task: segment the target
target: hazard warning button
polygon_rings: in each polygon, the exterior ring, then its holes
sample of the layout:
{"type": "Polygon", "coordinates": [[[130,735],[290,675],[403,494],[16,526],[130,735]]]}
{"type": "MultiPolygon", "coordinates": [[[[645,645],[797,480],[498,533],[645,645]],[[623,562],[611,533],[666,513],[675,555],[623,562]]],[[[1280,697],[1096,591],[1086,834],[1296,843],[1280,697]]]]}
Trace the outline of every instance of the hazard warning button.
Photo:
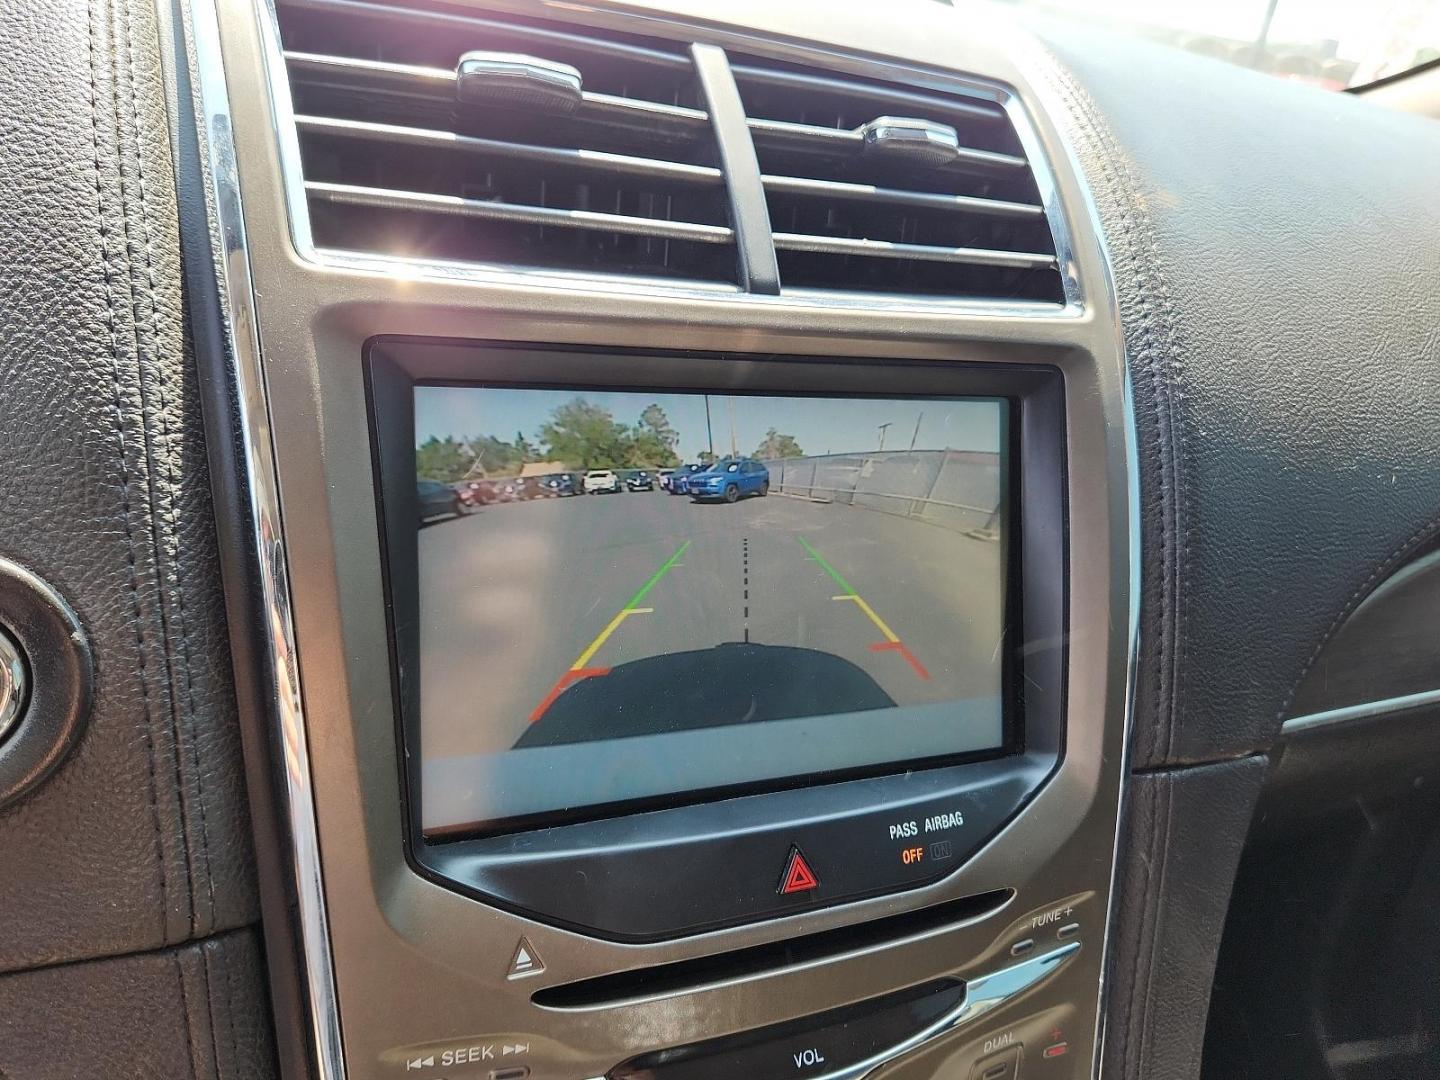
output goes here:
{"type": "Polygon", "coordinates": [[[812,869],[798,847],[792,844],[777,891],[782,894],[790,894],[810,891],[818,887],[819,882],[812,869]]]}

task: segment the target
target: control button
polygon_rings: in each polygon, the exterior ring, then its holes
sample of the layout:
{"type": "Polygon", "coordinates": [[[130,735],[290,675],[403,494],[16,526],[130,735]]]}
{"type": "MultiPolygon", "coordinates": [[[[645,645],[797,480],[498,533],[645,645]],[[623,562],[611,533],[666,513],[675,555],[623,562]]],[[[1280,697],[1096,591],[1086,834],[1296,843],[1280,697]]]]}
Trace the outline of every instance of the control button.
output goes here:
{"type": "Polygon", "coordinates": [[[525,1080],[530,1074],[529,1066],[513,1066],[491,1070],[488,1074],[488,1080],[525,1080]]]}
{"type": "Polygon", "coordinates": [[[1065,940],[1078,934],[1081,928],[1079,923],[1071,923],[1060,927],[1057,932],[1058,939],[1065,940]]]}
{"type": "Polygon", "coordinates": [[[1012,944],[1010,950],[1010,954],[1015,957],[1025,956],[1035,948],[1035,943],[1034,939],[1026,939],[1012,944]]]}
{"type": "Polygon", "coordinates": [[[812,890],[818,887],[818,880],[798,847],[792,844],[778,890],[782,894],[790,894],[812,890]]]}
{"type": "Polygon", "coordinates": [[[540,973],[545,970],[545,964],[528,940],[522,936],[512,957],[507,973],[507,979],[515,979],[540,973]]]}
{"type": "Polygon", "coordinates": [[[641,1055],[613,1068],[607,1075],[610,1080],[776,1080],[825,1077],[887,1051],[952,1014],[965,998],[964,985],[954,980],[942,980],[791,1022],[701,1043],[641,1055]]]}
{"type": "Polygon", "coordinates": [[[970,1074],[970,1080],[1019,1080],[1022,1058],[1022,1047],[1018,1045],[1005,1051],[985,1058],[977,1062],[973,1067],[970,1074]]]}
{"type": "Polygon", "coordinates": [[[1046,1047],[1042,1052],[1042,1057],[1047,1059],[1056,1058],[1065,1055],[1068,1051],[1068,1042],[1059,1042],[1046,1047]]]}

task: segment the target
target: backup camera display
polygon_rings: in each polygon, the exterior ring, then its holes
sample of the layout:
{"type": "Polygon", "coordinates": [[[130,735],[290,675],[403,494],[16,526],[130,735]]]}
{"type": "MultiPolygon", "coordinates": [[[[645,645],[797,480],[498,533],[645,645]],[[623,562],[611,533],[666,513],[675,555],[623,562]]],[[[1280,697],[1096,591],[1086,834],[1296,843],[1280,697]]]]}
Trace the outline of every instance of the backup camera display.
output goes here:
{"type": "Polygon", "coordinates": [[[583,816],[660,797],[786,785],[802,778],[887,771],[887,766],[1001,748],[1008,406],[997,399],[874,399],[420,385],[414,393],[419,579],[421,814],[426,833],[494,827],[555,812],[583,816]]]}

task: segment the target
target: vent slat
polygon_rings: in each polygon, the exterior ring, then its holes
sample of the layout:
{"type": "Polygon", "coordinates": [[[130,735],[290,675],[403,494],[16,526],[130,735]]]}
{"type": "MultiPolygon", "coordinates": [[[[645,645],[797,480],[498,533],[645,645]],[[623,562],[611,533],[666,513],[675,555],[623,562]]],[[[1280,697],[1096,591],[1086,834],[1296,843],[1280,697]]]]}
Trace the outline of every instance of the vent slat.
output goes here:
{"type": "Polygon", "coordinates": [[[296,115],[296,126],[303,133],[320,134],[372,142],[451,150],[477,155],[531,161],[559,166],[594,169],[617,174],[651,177],[716,186],[724,182],[719,168],[585,149],[544,146],[462,135],[452,132],[372,122],[303,115],[296,115]]]}
{"type": "MultiPolygon", "coordinates": [[[[294,6],[317,11],[326,11],[342,16],[361,17],[419,28],[429,27],[441,32],[452,45],[456,34],[467,36],[499,34],[511,39],[526,40],[541,48],[555,46],[590,54],[606,61],[622,58],[630,62],[684,72],[690,69],[690,61],[685,55],[609,38],[602,39],[522,22],[500,21],[479,14],[456,14],[416,9],[400,9],[362,0],[304,0],[294,6]]],[[[473,46],[463,43],[456,51],[457,55],[473,46]]]]}
{"type": "MultiPolygon", "coordinates": [[[[747,121],[758,148],[792,149],[802,153],[841,154],[855,159],[863,152],[863,137],[859,129],[839,129],[794,122],[752,118],[747,121]]],[[[956,149],[954,167],[997,171],[1028,170],[1028,163],[1023,157],[966,147],[956,149]]]]}
{"type": "Polygon", "coordinates": [[[800,177],[763,175],[762,181],[767,191],[841,199],[885,205],[908,206],[945,211],[1019,217],[1031,219],[1044,218],[1043,208],[1037,205],[958,195],[949,195],[800,177]]]}
{"type": "Polygon", "coordinates": [[[1055,257],[1049,254],[886,242],[872,240],[775,232],[774,239],[776,249],[786,251],[896,259],[911,259],[930,262],[1023,269],[1053,269],[1056,265],[1055,257]]]}
{"type": "MultiPolygon", "coordinates": [[[[376,89],[373,83],[378,82],[381,90],[454,100],[456,76],[453,70],[339,56],[285,51],[285,61],[293,72],[334,78],[347,88],[376,89]]],[[[704,110],[585,90],[582,96],[581,111],[598,117],[616,116],[681,127],[688,131],[702,132],[708,129],[708,118],[704,110]]],[[[543,115],[536,115],[537,122],[545,120],[543,115]]]]}
{"type": "Polygon", "coordinates": [[[876,108],[869,120],[888,111],[917,112],[926,115],[952,116],[998,124],[1005,122],[1004,111],[997,104],[972,102],[953,96],[943,97],[894,86],[883,86],[779,68],[763,68],[735,62],[732,71],[744,95],[747,86],[761,86],[788,91],[809,91],[824,97],[864,103],[876,108]]]}
{"type": "Polygon", "coordinates": [[[459,197],[311,181],[305,184],[306,193],[313,198],[337,204],[387,210],[406,210],[518,223],[592,230],[620,234],[718,244],[733,242],[733,231],[728,227],[562,208],[487,202],[459,197]]]}

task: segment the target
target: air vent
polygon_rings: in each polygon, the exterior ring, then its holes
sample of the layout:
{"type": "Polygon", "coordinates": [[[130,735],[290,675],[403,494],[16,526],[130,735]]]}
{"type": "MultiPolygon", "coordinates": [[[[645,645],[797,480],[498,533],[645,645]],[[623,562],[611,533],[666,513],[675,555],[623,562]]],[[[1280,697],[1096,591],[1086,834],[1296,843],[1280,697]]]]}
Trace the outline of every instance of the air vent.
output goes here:
{"type": "Polygon", "coordinates": [[[994,100],[941,93],[734,57],[731,69],[739,86],[763,177],[782,281],[786,287],[1060,302],[1064,299],[1053,239],[1031,169],[1007,111],[994,100]]]}
{"type": "Polygon", "coordinates": [[[1045,209],[1010,116],[995,98],[936,92],[734,56],[677,43],[521,17],[442,8],[398,8],[360,0],[308,0],[279,7],[279,26],[297,131],[311,237],[319,250],[659,280],[685,285],[774,291],[774,259],[783,293],[895,294],[944,300],[1063,302],[1064,293],[1045,209]]]}
{"type": "MultiPolygon", "coordinates": [[[[736,257],[723,174],[687,47],[586,34],[536,22],[328,0],[279,10],[281,27],[315,245],[414,258],[724,282],[736,282],[736,257]],[[583,89],[574,107],[504,92],[469,102],[459,99],[461,59],[469,54],[578,71],[583,89]]],[[[531,82],[523,71],[512,81],[531,82]]]]}

